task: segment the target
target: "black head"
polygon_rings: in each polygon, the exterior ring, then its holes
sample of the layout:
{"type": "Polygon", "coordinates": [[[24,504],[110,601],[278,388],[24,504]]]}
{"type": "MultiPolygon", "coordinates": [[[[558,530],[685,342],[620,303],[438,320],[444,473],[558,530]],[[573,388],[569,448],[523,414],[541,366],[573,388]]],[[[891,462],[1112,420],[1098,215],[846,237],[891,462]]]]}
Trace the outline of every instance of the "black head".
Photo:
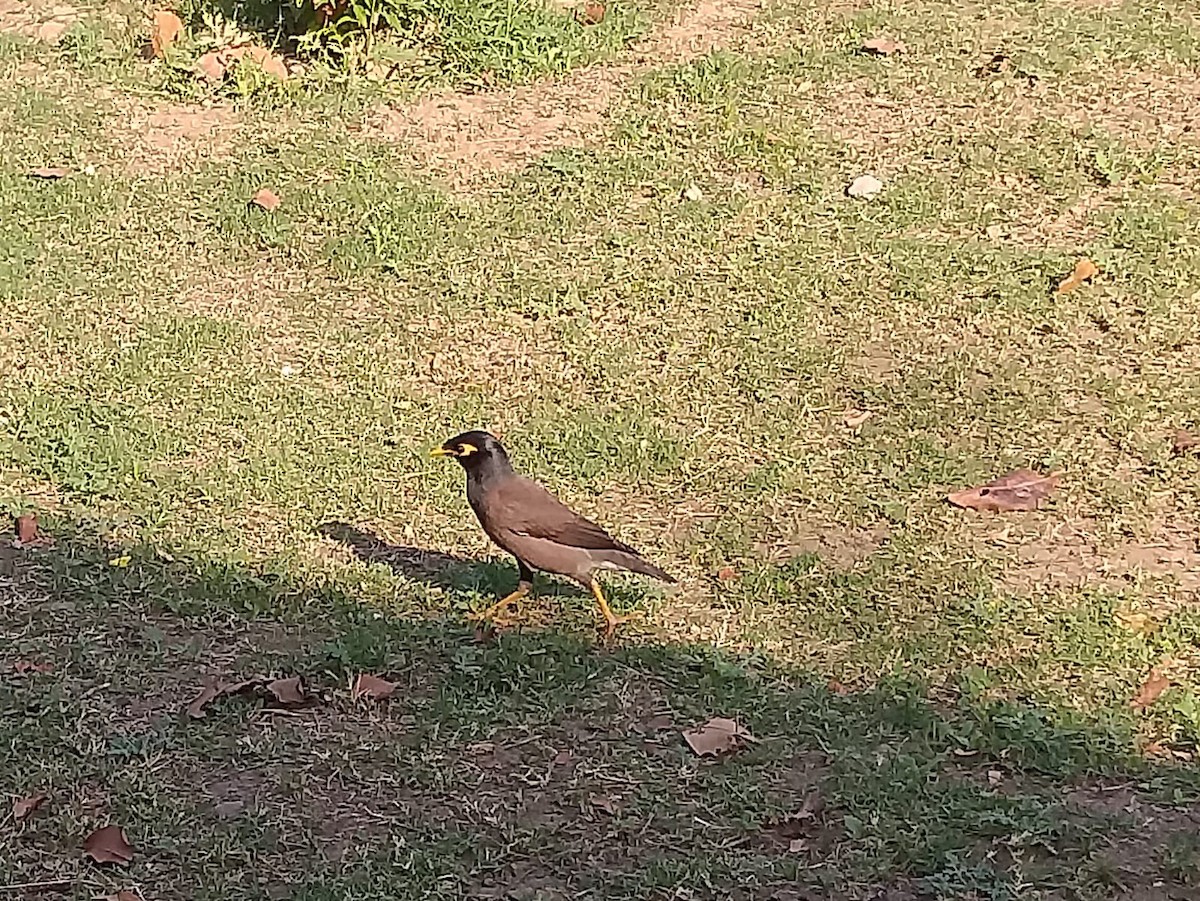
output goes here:
{"type": "Polygon", "coordinates": [[[444,442],[442,446],[431,451],[431,456],[453,457],[468,471],[488,468],[498,466],[508,468],[508,456],[498,439],[489,433],[477,430],[473,430],[458,435],[444,442]]]}

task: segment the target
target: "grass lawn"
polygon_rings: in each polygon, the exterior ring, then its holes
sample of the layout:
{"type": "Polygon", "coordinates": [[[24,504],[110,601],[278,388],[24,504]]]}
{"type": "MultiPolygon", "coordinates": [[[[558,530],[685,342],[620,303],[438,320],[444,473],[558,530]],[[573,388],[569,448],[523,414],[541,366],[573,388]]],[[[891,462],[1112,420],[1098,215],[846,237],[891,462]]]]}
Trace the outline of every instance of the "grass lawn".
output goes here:
{"type": "Polygon", "coordinates": [[[461,72],[401,90],[310,76],[217,90],[138,54],[147,10],[124,3],[50,7],[0,0],[0,507],[14,516],[33,510],[53,543],[31,548],[0,543],[0,788],[9,799],[49,796],[33,815],[0,819],[0,895],[92,899],[126,889],[145,901],[396,899],[1119,899],[1200,898],[1200,452],[1171,450],[1177,429],[1200,435],[1200,16],[1191,0],[1029,0],[713,3],[612,8],[600,35],[535,64],[493,66],[516,82],[483,88],[461,72]],[[447,436],[478,426],[501,432],[518,465],[681,579],[671,590],[628,578],[610,581],[617,610],[641,616],[606,650],[589,597],[547,578],[523,628],[478,636],[466,617],[515,585],[516,567],[486,542],[464,500],[459,468],[425,456],[447,436]],[[945,494],[1024,467],[1063,473],[1061,487],[1040,511],[988,514],[952,508],[945,494]],[[183,711],[209,679],[303,675],[312,702],[285,709],[254,693],[216,700],[198,720],[183,711]],[[697,759],[680,733],[715,716],[734,717],[759,740],[727,759],[697,759]],[[138,851],[127,867],[97,866],[80,854],[85,836],[115,822],[138,851]],[[400,684],[388,701],[354,700],[348,686],[362,672],[400,684]],[[1053,289],[1083,256],[1102,271],[1068,294],[1053,289]],[[871,200],[846,197],[846,185],[869,172],[884,186],[871,200]],[[880,34],[905,45],[889,56],[858,52],[880,34]],[[247,203],[264,186],[283,199],[272,213],[247,203]],[[27,175],[47,165],[71,170],[58,180],[27,175]],[[39,28],[57,16],[66,29],[54,42],[39,28]]]}

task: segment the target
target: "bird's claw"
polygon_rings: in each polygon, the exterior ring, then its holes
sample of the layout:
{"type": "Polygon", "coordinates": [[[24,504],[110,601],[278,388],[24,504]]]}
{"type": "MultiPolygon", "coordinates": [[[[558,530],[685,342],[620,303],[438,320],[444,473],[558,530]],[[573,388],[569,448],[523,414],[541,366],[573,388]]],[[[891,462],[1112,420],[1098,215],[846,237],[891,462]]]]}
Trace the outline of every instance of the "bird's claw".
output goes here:
{"type": "Polygon", "coordinates": [[[516,608],[515,604],[509,600],[488,608],[483,611],[468,614],[467,619],[473,622],[487,624],[498,629],[507,628],[515,625],[521,620],[519,608],[509,613],[509,608],[516,608]]]}
{"type": "Polygon", "coordinates": [[[641,618],[636,614],[629,615],[619,616],[614,615],[610,617],[606,618],[604,625],[600,627],[603,640],[606,645],[611,645],[616,633],[617,627],[641,618]]]}

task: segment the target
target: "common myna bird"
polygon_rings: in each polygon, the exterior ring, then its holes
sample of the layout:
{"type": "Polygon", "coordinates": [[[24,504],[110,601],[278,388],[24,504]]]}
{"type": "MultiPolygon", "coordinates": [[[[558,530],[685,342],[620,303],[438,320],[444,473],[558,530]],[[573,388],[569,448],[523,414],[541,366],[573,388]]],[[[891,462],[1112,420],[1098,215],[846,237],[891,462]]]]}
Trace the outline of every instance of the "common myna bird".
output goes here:
{"type": "Polygon", "coordinates": [[[467,498],[487,535],[501,548],[516,557],[519,574],[518,587],[478,617],[482,619],[498,619],[504,611],[531,591],[534,569],[569,577],[592,591],[605,620],[607,637],[628,617],[617,617],[609,606],[595,575],[602,570],[623,570],[647,575],[671,584],[677,580],[642,557],[637,550],[611,537],[604,529],[572,511],[539,484],[515,472],[502,445],[493,435],[482,431],[469,431],[450,439],[430,454],[455,458],[466,471],[467,498]]]}

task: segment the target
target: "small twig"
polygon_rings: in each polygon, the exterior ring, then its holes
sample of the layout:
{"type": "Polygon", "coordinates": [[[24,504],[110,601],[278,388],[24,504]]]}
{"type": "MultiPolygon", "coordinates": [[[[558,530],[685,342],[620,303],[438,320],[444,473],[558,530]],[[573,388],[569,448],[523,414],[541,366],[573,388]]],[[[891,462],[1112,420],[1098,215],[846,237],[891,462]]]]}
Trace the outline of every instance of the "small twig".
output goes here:
{"type": "Polygon", "coordinates": [[[12,893],[26,891],[45,889],[56,889],[69,888],[74,885],[74,881],[69,879],[54,880],[8,884],[0,885],[0,893],[12,893]]]}

